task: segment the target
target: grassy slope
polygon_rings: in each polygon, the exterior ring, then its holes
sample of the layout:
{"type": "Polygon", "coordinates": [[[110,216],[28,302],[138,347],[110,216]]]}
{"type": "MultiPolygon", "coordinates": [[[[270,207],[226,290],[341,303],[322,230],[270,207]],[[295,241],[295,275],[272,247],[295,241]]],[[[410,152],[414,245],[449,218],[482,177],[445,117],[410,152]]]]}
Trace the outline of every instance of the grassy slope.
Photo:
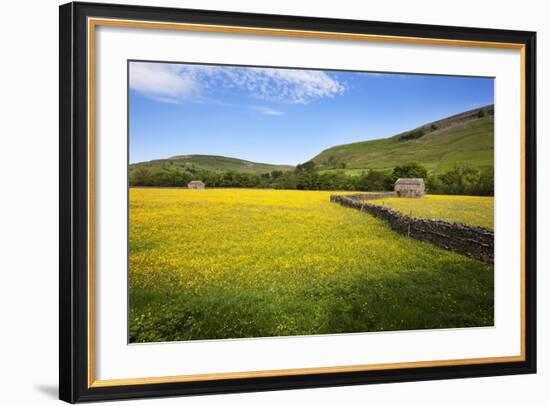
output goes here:
{"type": "Polygon", "coordinates": [[[467,123],[445,128],[431,132],[418,139],[403,141],[398,140],[400,135],[385,139],[368,141],[336,146],[324,151],[312,159],[322,168],[326,165],[328,158],[332,156],[347,164],[347,172],[351,174],[357,174],[366,169],[390,170],[397,165],[413,160],[424,164],[430,172],[440,173],[452,168],[455,164],[476,167],[493,166],[493,117],[488,116],[467,123]]]}
{"type": "Polygon", "coordinates": [[[130,340],[137,342],[317,334],[493,325],[493,269],[483,263],[394,233],[382,220],[329,202],[330,192],[216,189],[198,191],[178,189],[147,189],[131,188],[130,196],[130,340]]]}
{"type": "Polygon", "coordinates": [[[191,168],[200,169],[218,172],[237,171],[235,172],[262,174],[276,170],[286,171],[294,168],[288,165],[275,165],[263,163],[259,163],[228,157],[209,155],[186,155],[184,156],[175,156],[170,158],[132,164],[130,166],[130,172],[139,167],[145,166],[150,169],[153,173],[170,167],[191,168]]]}

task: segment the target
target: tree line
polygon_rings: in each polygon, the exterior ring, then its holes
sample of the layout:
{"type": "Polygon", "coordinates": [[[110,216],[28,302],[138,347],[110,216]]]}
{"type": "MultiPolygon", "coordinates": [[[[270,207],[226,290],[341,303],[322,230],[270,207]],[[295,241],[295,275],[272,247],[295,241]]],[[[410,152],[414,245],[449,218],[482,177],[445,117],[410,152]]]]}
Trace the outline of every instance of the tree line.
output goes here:
{"type": "Polygon", "coordinates": [[[494,175],[493,168],[489,167],[480,169],[462,166],[457,166],[441,174],[429,175],[427,169],[422,165],[416,162],[409,162],[395,168],[391,171],[384,171],[371,169],[359,175],[347,175],[344,170],[320,172],[312,160],[305,163],[297,165],[294,170],[284,171],[277,170],[261,174],[255,174],[233,171],[217,172],[188,167],[168,166],[158,171],[151,171],[147,166],[140,166],[131,171],[129,182],[131,186],[184,187],[192,180],[201,180],[209,187],[259,188],[313,190],[379,191],[393,190],[395,181],[399,178],[421,178],[425,180],[427,192],[433,194],[468,195],[475,195],[486,196],[494,194],[494,175]]]}

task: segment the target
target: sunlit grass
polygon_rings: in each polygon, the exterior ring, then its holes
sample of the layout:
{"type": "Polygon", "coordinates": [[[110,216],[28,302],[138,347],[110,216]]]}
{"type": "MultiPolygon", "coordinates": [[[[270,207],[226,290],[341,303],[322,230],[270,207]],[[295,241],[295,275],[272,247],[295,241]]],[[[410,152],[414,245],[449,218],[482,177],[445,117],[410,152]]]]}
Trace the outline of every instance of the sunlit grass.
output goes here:
{"type": "Polygon", "coordinates": [[[387,198],[372,201],[371,203],[384,205],[399,211],[404,214],[423,218],[440,219],[483,227],[490,229],[494,229],[494,197],[433,195],[427,195],[421,198],[387,198]]]}
{"type": "Polygon", "coordinates": [[[493,269],[481,262],[396,234],[383,222],[367,214],[329,202],[330,192],[227,189],[193,190],[191,189],[130,189],[130,341],[138,342],[317,334],[493,325],[493,269]]]}

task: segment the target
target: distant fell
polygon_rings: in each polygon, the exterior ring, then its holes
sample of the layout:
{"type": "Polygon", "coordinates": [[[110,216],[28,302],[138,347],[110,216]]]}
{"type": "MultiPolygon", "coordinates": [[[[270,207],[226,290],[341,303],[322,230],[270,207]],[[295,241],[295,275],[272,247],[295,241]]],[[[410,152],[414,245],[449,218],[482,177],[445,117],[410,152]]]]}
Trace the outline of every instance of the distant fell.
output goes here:
{"type": "Polygon", "coordinates": [[[358,174],[368,169],[389,170],[408,161],[416,161],[424,165],[432,173],[442,173],[456,166],[466,166],[478,168],[493,166],[494,156],[494,104],[467,111],[425,124],[409,131],[386,138],[334,146],[323,151],[312,159],[320,170],[327,171],[344,170],[349,174],[358,174]]]}
{"type": "Polygon", "coordinates": [[[130,165],[130,172],[140,167],[146,167],[153,173],[172,168],[198,170],[203,170],[215,172],[226,172],[233,171],[241,173],[260,174],[275,171],[288,171],[295,167],[288,165],[280,165],[254,162],[236,158],[212,155],[178,155],[168,158],[136,163],[130,165]]]}

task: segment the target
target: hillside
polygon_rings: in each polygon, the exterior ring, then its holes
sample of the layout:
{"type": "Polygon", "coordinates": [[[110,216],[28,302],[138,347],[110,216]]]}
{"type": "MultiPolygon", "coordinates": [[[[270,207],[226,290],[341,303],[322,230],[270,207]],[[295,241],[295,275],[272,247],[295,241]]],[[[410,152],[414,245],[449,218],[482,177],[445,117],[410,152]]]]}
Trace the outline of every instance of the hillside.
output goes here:
{"type": "Polygon", "coordinates": [[[169,158],[131,164],[129,168],[131,172],[140,167],[146,167],[153,173],[169,169],[205,170],[219,173],[233,171],[241,173],[256,174],[260,174],[278,170],[281,171],[287,171],[293,169],[293,166],[287,165],[278,165],[253,162],[235,158],[221,156],[207,155],[182,155],[169,158]]]}
{"type": "Polygon", "coordinates": [[[317,165],[320,170],[328,171],[345,169],[348,174],[358,174],[367,169],[389,170],[408,161],[416,161],[426,166],[431,173],[442,173],[452,168],[456,165],[461,165],[480,168],[493,165],[494,125],[494,106],[491,105],[472,110],[426,124],[410,131],[387,138],[335,146],[323,151],[312,159],[317,165]]]}

